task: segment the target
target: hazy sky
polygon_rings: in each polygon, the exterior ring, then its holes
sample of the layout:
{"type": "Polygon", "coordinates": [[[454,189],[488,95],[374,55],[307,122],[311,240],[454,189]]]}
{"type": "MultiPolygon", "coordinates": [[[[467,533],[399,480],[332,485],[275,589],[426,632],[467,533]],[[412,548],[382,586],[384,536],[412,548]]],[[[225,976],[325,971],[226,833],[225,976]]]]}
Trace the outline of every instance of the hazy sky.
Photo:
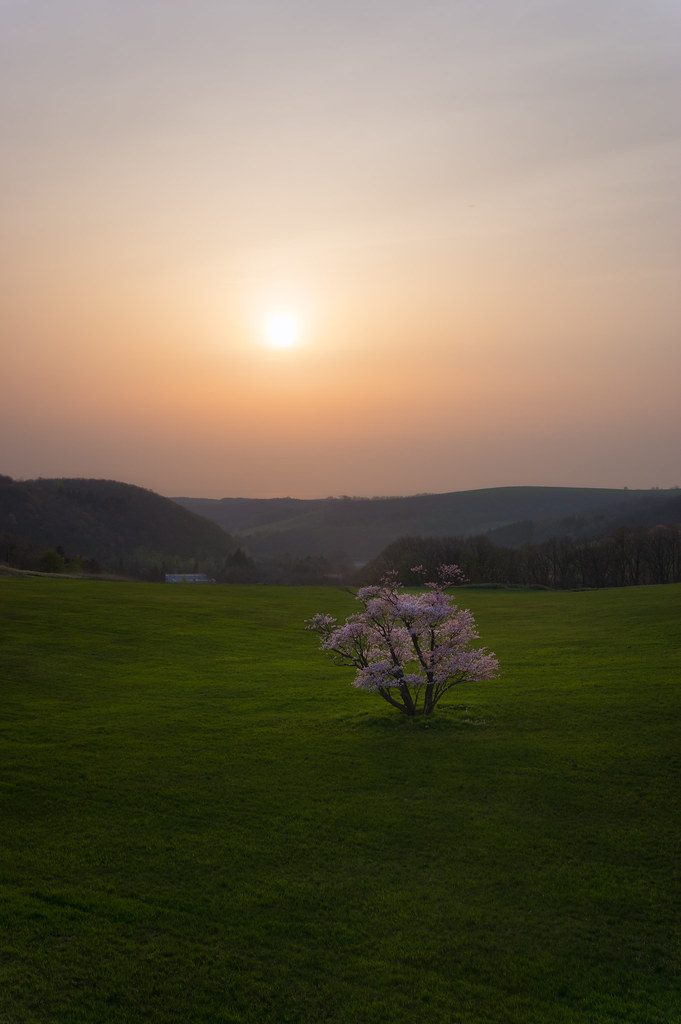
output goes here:
{"type": "Polygon", "coordinates": [[[681,485],[681,5],[678,0],[243,0],[0,0],[1,250],[0,472],[20,478],[59,476],[107,477],[177,496],[298,496],[408,494],[513,484],[658,487],[681,485]],[[268,320],[277,313],[292,317],[296,338],[268,337],[268,320]]]}

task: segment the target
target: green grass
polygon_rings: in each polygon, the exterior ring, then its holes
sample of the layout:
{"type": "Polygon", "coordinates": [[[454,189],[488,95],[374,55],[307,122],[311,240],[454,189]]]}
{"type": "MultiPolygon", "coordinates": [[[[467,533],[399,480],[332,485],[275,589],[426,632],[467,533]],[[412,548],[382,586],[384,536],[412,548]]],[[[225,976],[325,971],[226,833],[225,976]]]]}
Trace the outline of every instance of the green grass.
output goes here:
{"type": "Polygon", "coordinates": [[[301,623],[318,609],[345,615],[355,604],[346,592],[312,588],[198,587],[27,579],[0,579],[0,1021],[4,1024],[166,1024],[284,1024],[288,1022],[450,1022],[456,1024],[673,1024],[681,1020],[679,866],[681,784],[681,586],[575,593],[464,591],[461,596],[478,618],[482,639],[501,658],[501,679],[454,689],[434,718],[409,720],[348,685],[353,674],[329,665],[301,623]]]}

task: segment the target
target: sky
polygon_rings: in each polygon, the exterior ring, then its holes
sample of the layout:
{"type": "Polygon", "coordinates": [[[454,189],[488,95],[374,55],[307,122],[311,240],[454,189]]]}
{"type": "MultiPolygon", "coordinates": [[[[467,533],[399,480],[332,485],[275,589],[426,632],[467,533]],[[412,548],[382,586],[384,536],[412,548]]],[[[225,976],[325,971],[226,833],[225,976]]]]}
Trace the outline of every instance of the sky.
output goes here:
{"type": "Polygon", "coordinates": [[[668,0],[191,0],[0,0],[0,472],[13,477],[97,477],[137,484],[171,497],[399,495],[513,485],[664,488],[680,485],[681,286],[681,3],[668,0]]]}

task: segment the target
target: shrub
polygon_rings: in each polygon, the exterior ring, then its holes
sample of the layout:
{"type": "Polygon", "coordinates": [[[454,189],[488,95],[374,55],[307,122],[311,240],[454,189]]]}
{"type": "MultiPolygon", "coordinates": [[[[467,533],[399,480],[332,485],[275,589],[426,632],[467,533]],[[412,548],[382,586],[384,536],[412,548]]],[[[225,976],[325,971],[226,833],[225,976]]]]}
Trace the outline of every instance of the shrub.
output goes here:
{"type": "MultiPolygon", "coordinates": [[[[320,648],[338,665],[354,667],[357,671],[352,685],[375,694],[406,715],[431,714],[445,693],[458,683],[494,678],[499,670],[495,655],[483,648],[470,648],[470,642],[479,636],[470,610],[460,608],[445,591],[465,579],[456,565],[440,566],[437,581],[427,581],[423,592],[411,593],[401,589],[395,573],[387,573],[378,585],[362,587],[356,595],[363,610],[352,615],[341,625],[333,616],[320,613],[306,621],[306,628],[321,636],[320,648]]],[[[423,573],[421,566],[412,572],[423,573]]]]}

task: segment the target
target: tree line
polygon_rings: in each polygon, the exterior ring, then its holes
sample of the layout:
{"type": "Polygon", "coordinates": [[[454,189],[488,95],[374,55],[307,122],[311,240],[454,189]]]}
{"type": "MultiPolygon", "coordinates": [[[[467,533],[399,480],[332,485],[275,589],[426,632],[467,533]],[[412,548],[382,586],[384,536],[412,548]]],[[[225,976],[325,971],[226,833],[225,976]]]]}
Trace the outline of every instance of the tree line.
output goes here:
{"type": "Polygon", "coordinates": [[[220,583],[261,583],[287,585],[363,585],[377,583],[387,571],[396,570],[403,584],[418,585],[419,576],[411,571],[417,565],[433,575],[442,564],[457,564],[472,584],[566,589],[618,587],[681,582],[681,529],[676,525],[661,525],[651,528],[625,526],[606,536],[586,540],[562,534],[538,543],[509,547],[495,542],[486,534],[464,537],[403,537],[388,545],[379,556],[360,569],[318,555],[299,558],[287,556],[269,560],[254,559],[247,550],[238,546],[221,559],[173,557],[139,547],[102,562],[65,551],[62,546],[48,550],[5,538],[0,549],[0,561],[21,569],[74,574],[115,574],[153,582],[163,582],[166,572],[201,572],[220,583]]]}
{"type": "Polygon", "coordinates": [[[432,574],[440,564],[456,563],[472,583],[565,589],[618,587],[681,582],[681,530],[678,525],[661,525],[651,528],[620,528],[610,535],[587,540],[559,535],[537,544],[525,544],[515,549],[494,543],[487,535],[439,538],[405,537],[392,543],[360,573],[361,581],[376,582],[388,569],[396,569],[402,582],[416,584],[418,580],[411,570],[417,564],[432,574]]]}

